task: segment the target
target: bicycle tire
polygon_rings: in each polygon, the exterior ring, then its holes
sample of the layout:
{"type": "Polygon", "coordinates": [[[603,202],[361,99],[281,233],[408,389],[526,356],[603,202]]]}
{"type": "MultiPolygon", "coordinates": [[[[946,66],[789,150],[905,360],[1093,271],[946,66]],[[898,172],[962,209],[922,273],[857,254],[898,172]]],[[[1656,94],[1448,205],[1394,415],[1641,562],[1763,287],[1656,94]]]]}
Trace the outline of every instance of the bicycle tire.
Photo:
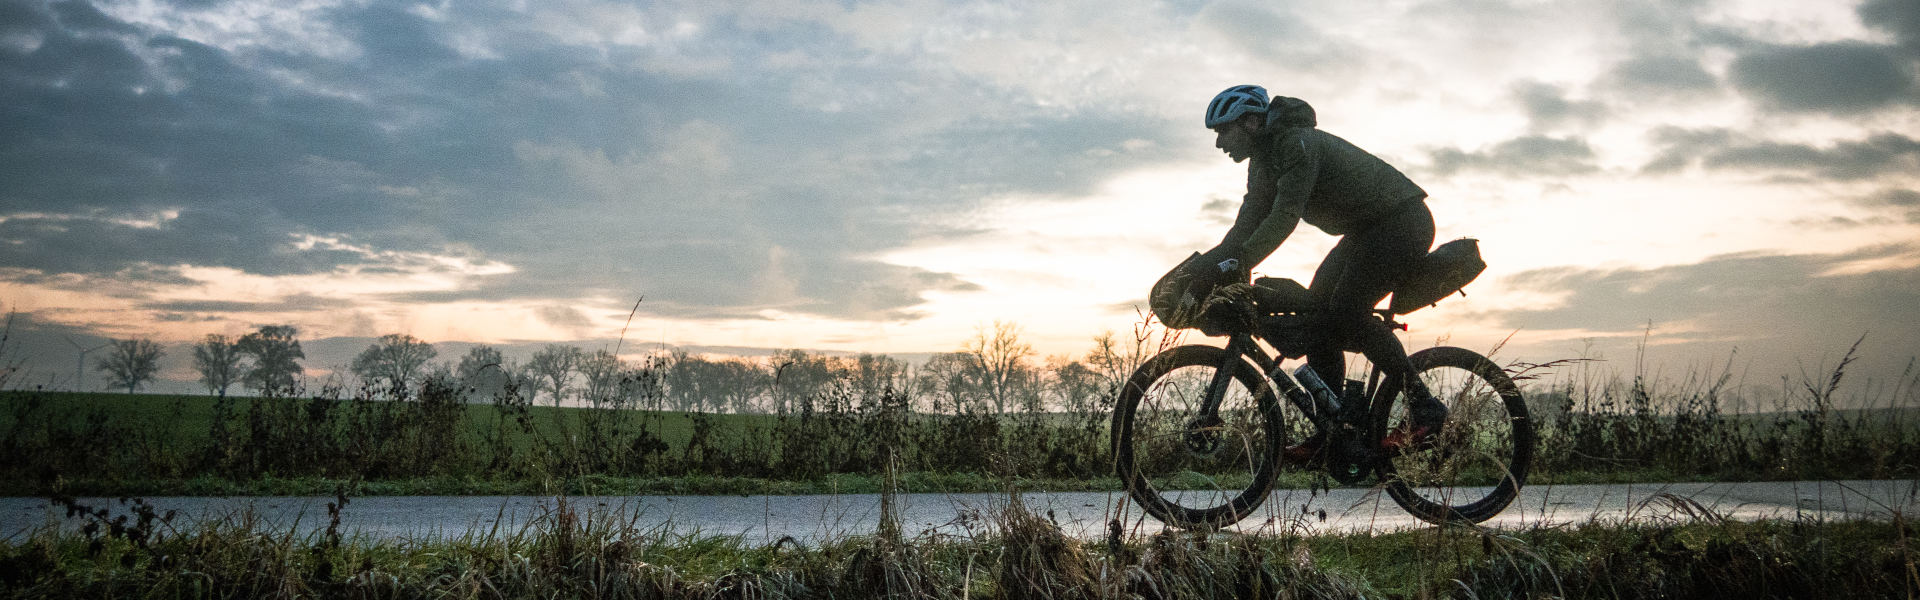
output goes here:
{"type": "Polygon", "coordinates": [[[1211,530],[1228,526],[1251,514],[1266,498],[1272,488],[1284,443],[1284,426],[1271,383],[1242,356],[1229,363],[1227,350],[1202,344],[1172,348],[1147,360],[1132,374],[1115,403],[1111,439],[1116,474],[1126,486],[1130,497],[1146,512],[1167,525],[1186,529],[1211,530]],[[1233,364],[1232,384],[1221,409],[1223,422],[1217,429],[1227,438],[1215,446],[1214,455],[1203,455],[1184,440],[1194,431],[1181,413],[1187,406],[1197,406],[1206,386],[1202,383],[1196,393],[1192,383],[1209,381],[1221,364],[1233,364]],[[1235,476],[1244,469],[1248,484],[1224,489],[1218,482],[1235,476]],[[1185,468],[1190,466],[1226,471],[1207,474],[1185,468]],[[1188,489],[1194,481],[1209,482],[1198,489],[1188,489]]]}
{"type": "MultiPolygon", "coordinates": [[[[1415,370],[1433,393],[1450,407],[1446,426],[1434,436],[1432,446],[1383,458],[1379,466],[1390,498],[1415,517],[1434,524],[1481,523],[1499,514],[1514,501],[1525,482],[1537,439],[1524,397],[1509,375],[1489,359],[1472,351],[1455,347],[1434,347],[1409,356],[1415,370]]],[[[1380,396],[1393,402],[1375,402],[1375,435],[1382,435],[1395,417],[1404,418],[1405,401],[1397,383],[1390,383],[1380,396]]]]}

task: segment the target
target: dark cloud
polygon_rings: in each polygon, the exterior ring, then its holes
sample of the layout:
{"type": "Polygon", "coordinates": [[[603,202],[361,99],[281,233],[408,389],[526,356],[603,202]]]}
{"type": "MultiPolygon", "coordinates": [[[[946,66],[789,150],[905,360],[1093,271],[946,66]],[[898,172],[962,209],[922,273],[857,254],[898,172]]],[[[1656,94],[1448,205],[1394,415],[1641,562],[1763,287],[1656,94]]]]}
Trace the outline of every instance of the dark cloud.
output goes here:
{"type": "Polygon", "coordinates": [[[181,313],[276,313],[348,309],[355,307],[352,302],[338,299],[321,297],[302,293],[271,302],[251,302],[210,300],[146,302],[139,305],[140,309],[181,313]]]}
{"type": "Polygon", "coordinates": [[[1729,65],[1729,77],[1737,89],[1768,107],[1789,112],[1825,112],[1844,115],[1855,114],[1896,105],[1911,105],[1913,101],[1913,76],[1906,62],[1895,55],[1888,47],[1856,42],[1841,42],[1807,46],[1765,47],[1739,56],[1729,65]]]}
{"type": "Polygon", "coordinates": [[[1601,80],[1602,85],[1628,97],[1643,99],[1687,99],[1713,93],[1719,89],[1718,78],[1704,69],[1696,59],[1682,56],[1663,55],[1634,57],[1614,66],[1601,80]]]}
{"type": "Polygon", "coordinates": [[[1660,150],[1655,157],[1642,167],[1642,172],[1650,174],[1668,174],[1677,172],[1697,163],[1702,156],[1733,145],[1738,141],[1746,143],[1745,138],[1726,128],[1712,128],[1692,129],[1675,126],[1665,126],[1652,131],[1648,137],[1660,150]]]}
{"type": "Polygon", "coordinates": [[[364,254],[324,248],[298,249],[284,229],[261,226],[272,218],[209,207],[185,209],[174,218],[98,213],[76,217],[14,216],[0,220],[0,262],[53,274],[101,275],[118,274],[130,266],[157,264],[172,265],[227,266],[254,273],[283,274],[307,274],[328,271],[342,265],[367,262],[364,254]],[[151,223],[128,223],[129,218],[153,219],[151,223]]]}
{"type": "Polygon", "coordinates": [[[1920,355],[1920,345],[1911,336],[1914,308],[1920,305],[1920,266],[1911,266],[1918,255],[1914,246],[1878,246],[1840,254],[1779,255],[1750,253],[1717,256],[1698,263],[1651,268],[1607,269],[1567,267],[1530,271],[1507,277],[1505,283],[1519,289],[1564,297],[1563,304],[1551,308],[1487,313],[1505,327],[1534,330],[1573,329],[1637,337],[1652,323],[1654,345],[1693,343],[1696,349],[1737,347],[1747,357],[1764,357],[1765,375],[1782,372],[1793,363],[1845,348],[1864,333],[1869,343],[1862,350],[1877,362],[1894,366],[1920,355]]]}
{"type": "Polygon", "coordinates": [[[585,313],[571,306],[555,305],[538,308],[535,313],[543,322],[556,327],[577,330],[583,330],[591,326],[592,321],[585,313]]]}
{"type": "Polygon", "coordinates": [[[1872,200],[1876,204],[1900,208],[1920,209],[1920,191],[1909,189],[1890,189],[1873,196],[1872,200]]]}
{"type": "Polygon", "coordinates": [[[53,15],[37,6],[26,2],[10,1],[0,3],[0,34],[33,34],[53,25],[53,15]]]}
{"type": "Polygon", "coordinates": [[[1594,152],[1584,140],[1572,137],[1562,138],[1539,135],[1529,135],[1501,142],[1481,151],[1469,152],[1452,148],[1441,149],[1432,152],[1432,169],[1437,175],[1446,176],[1469,171],[1483,171],[1515,176],[1550,177],[1584,174],[1597,171],[1594,152]]]}
{"type": "Polygon", "coordinates": [[[133,33],[137,31],[134,27],[111,18],[100,11],[90,3],[83,0],[72,0],[52,3],[50,7],[57,16],[61,24],[70,29],[78,31],[97,31],[115,33],[133,33]]]}
{"type": "Polygon", "coordinates": [[[929,77],[926,66],[877,61],[855,42],[767,25],[749,32],[726,20],[707,22],[702,35],[679,45],[595,46],[564,40],[528,27],[522,14],[487,6],[454,6],[434,20],[378,3],[312,15],[312,29],[339,34],[355,51],[327,56],[259,46],[228,50],[117,20],[87,4],[0,4],[0,31],[33,44],[0,44],[0,119],[9,125],[0,145],[0,256],[12,276],[96,280],[145,265],[219,266],[262,275],[310,274],[350,267],[368,273],[408,268],[379,253],[451,254],[513,265],[515,273],[486,277],[463,291],[410,294],[404,298],[566,300],[593,293],[657,297],[642,310],[689,315],[753,315],[766,308],[850,318],[910,318],[922,292],[972,288],[952,276],[889,265],[866,258],[917,239],[943,214],[964,214],[977,199],[1005,193],[1070,194],[1162,156],[1172,135],[1161,123],[1106,113],[1041,108],[995,85],[953,73],[929,77]],[[452,48],[452,32],[487,30],[488,58],[466,58],[452,48]],[[770,51],[805,53],[826,67],[795,70],[756,61],[770,51]],[[367,251],[294,244],[311,236],[339,238],[367,251]],[[729,69],[649,69],[683,60],[735,65],[729,69]],[[836,89],[830,111],[801,91],[836,89]],[[711,137],[711,158],[685,147],[711,137]],[[772,281],[786,283],[782,297],[767,294],[772,281]]]}
{"type": "Polygon", "coordinates": [[[1908,189],[1887,189],[1862,199],[1859,203],[1867,208],[1886,211],[1896,214],[1907,223],[1914,224],[1920,224],[1920,190],[1908,189]]]}
{"type": "Polygon", "coordinates": [[[1857,13],[1863,23],[1870,27],[1890,32],[1909,55],[1920,55],[1920,4],[1909,0],[1867,0],[1858,7],[1857,13]]]}
{"type": "Polygon", "coordinates": [[[429,21],[394,4],[376,3],[367,6],[345,9],[332,20],[351,32],[354,40],[365,53],[367,62],[382,70],[404,72],[430,68],[458,59],[459,55],[442,41],[438,29],[429,21]]]}
{"type": "Polygon", "coordinates": [[[1823,147],[1806,144],[1758,140],[1732,130],[1721,128],[1695,129],[1664,127],[1654,131],[1650,136],[1660,151],[1642,169],[1649,173],[1671,173],[1695,164],[1708,168],[1766,172],[1802,173],[1823,179],[1853,181],[1920,170],[1920,141],[1897,133],[1878,133],[1859,140],[1842,140],[1823,147]]]}
{"type": "Polygon", "coordinates": [[[1580,101],[1569,99],[1566,90],[1561,86],[1535,81],[1524,81],[1514,84],[1512,93],[1515,99],[1525,110],[1535,132],[1550,130],[1569,123],[1590,125],[1602,119],[1607,113],[1606,105],[1591,101],[1580,101]]]}
{"type": "MultiPolygon", "coordinates": [[[[1268,59],[1281,68],[1299,73],[1330,73],[1346,71],[1361,66],[1369,57],[1363,49],[1324,33],[1290,11],[1285,3],[1249,2],[1215,2],[1207,5],[1196,19],[1197,24],[1242,50],[1246,56],[1268,59]]],[[[1273,90],[1278,82],[1266,84],[1273,90]]]]}

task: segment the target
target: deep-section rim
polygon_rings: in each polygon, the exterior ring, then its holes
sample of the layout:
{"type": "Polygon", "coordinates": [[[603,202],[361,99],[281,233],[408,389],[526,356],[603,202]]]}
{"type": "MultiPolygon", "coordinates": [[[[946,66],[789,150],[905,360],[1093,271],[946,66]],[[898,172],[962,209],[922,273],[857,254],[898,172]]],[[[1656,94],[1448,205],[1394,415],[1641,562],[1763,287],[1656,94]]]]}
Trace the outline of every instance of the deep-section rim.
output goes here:
{"type": "MultiPolygon", "coordinates": [[[[1403,479],[1399,477],[1391,460],[1383,457],[1379,466],[1390,497],[1404,509],[1417,518],[1435,524],[1483,522],[1499,514],[1516,499],[1520,488],[1524,486],[1537,440],[1532,420],[1523,396],[1509,375],[1490,359],[1467,349],[1442,346],[1427,349],[1410,355],[1409,359],[1417,373],[1444,367],[1460,369],[1478,377],[1500,396],[1512,429],[1512,457],[1505,466],[1507,473],[1487,495],[1469,503],[1452,506],[1432,501],[1417,492],[1403,479]]],[[[1391,407],[1381,406],[1375,412],[1375,433],[1386,431],[1391,407]]],[[[1379,398],[1388,400],[1397,398],[1401,381],[1386,386],[1379,398]]]]}
{"type": "Polygon", "coordinates": [[[1227,357],[1228,350],[1212,346],[1188,345],[1170,349],[1152,357],[1136,369],[1123,388],[1115,404],[1111,442],[1116,474],[1126,486],[1129,496],[1146,512],[1165,524],[1186,529],[1212,530],[1230,525],[1253,513],[1271,492],[1284,444],[1285,428],[1272,386],[1255,366],[1242,357],[1235,360],[1234,380],[1253,392],[1255,403],[1262,413],[1267,440],[1266,452],[1251,484],[1232,500],[1215,507],[1195,509],[1169,503],[1134,467],[1133,446],[1130,442],[1133,416],[1141,399],[1162,376],[1187,367],[1218,367],[1227,357]]]}

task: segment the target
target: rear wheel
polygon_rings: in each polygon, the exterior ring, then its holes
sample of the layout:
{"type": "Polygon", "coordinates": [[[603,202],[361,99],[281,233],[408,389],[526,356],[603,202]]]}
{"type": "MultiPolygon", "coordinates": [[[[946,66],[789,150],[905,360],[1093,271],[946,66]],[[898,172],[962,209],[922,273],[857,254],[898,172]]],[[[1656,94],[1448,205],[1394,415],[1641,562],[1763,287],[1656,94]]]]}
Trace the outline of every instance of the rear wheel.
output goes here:
{"type": "Polygon", "coordinates": [[[1177,347],[1154,356],[1136,370],[1122,390],[1115,407],[1112,439],[1116,470],[1135,502],[1147,513],[1171,526],[1194,529],[1215,529],[1235,523],[1253,512],[1270,492],[1284,443],[1282,421],[1271,385],[1253,364],[1218,347],[1194,345],[1177,347]],[[1210,416],[1201,413],[1209,385],[1224,364],[1230,377],[1218,409],[1210,416]]]}
{"type": "MultiPolygon", "coordinates": [[[[1515,498],[1525,482],[1535,443],[1535,432],[1522,394],[1507,373],[1486,357],[1462,348],[1434,347],[1408,357],[1427,388],[1450,409],[1447,424],[1424,444],[1391,454],[1380,464],[1390,497],[1416,517],[1434,523],[1485,521],[1503,511],[1515,498]]],[[[1397,389],[1386,389],[1393,401],[1374,413],[1376,432],[1385,432],[1390,425],[1405,422],[1407,401],[1397,389]]]]}

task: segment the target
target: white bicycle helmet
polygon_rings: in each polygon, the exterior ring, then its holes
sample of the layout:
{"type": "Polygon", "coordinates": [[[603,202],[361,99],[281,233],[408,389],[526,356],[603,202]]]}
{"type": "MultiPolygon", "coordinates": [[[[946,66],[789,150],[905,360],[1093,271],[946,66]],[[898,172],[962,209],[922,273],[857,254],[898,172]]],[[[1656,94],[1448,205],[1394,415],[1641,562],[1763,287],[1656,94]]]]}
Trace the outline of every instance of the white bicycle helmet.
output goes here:
{"type": "Polygon", "coordinates": [[[1227,89],[1216,95],[1210,103],[1205,118],[1205,127],[1212,129],[1231,122],[1245,114],[1267,112],[1269,104],[1268,94],[1263,87],[1255,85],[1238,85],[1227,89]]]}

